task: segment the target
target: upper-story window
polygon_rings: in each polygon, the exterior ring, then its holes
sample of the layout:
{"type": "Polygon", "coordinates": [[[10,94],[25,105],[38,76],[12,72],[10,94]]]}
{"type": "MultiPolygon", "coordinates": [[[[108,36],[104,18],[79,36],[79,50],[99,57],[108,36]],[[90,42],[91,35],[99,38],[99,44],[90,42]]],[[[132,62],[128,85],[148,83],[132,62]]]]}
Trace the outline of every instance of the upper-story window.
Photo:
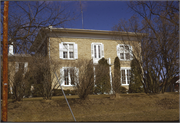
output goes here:
{"type": "Polygon", "coordinates": [[[121,84],[124,85],[129,85],[130,84],[131,70],[130,68],[123,68],[122,66],[121,71],[121,84]]]}
{"type": "Polygon", "coordinates": [[[59,44],[59,49],[60,53],[58,54],[60,54],[60,58],[63,59],[73,59],[71,60],[76,59],[78,58],[78,49],[77,44],[76,44],[72,42],[63,42],[59,44]]]}
{"type": "Polygon", "coordinates": [[[117,56],[118,56],[120,60],[132,60],[133,58],[132,50],[132,46],[124,44],[118,44],[117,47],[117,56]]]}
{"type": "Polygon", "coordinates": [[[95,63],[98,63],[99,60],[104,57],[104,45],[101,43],[92,43],[91,46],[91,55],[93,59],[94,64],[95,63]]]}

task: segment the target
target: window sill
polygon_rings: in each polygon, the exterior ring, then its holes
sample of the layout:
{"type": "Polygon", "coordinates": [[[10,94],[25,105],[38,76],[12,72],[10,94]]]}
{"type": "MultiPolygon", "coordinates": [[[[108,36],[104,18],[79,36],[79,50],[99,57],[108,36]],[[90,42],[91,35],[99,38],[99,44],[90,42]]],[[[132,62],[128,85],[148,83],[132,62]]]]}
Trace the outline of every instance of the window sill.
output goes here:
{"type": "Polygon", "coordinates": [[[121,84],[123,86],[128,85],[130,84],[121,84]]]}
{"type": "Polygon", "coordinates": [[[59,59],[66,60],[77,60],[74,58],[61,58],[59,59]]]}
{"type": "Polygon", "coordinates": [[[76,85],[62,85],[60,86],[67,87],[72,87],[76,85]]]}
{"type": "Polygon", "coordinates": [[[133,59],[128,60],[120,59],[120,61],[132,61],[133,59]]]}

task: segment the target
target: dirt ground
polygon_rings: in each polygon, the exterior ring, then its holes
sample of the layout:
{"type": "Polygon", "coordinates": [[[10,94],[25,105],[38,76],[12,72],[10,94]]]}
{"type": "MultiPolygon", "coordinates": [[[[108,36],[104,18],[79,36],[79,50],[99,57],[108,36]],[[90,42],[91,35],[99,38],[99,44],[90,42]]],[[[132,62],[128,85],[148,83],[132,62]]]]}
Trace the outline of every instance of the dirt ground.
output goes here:
{"type": "MultiPolygon", "coordinates": [[[[111,99],[109,95],[95,95],[89,96],[88,100],[81,100],[75,96],[68,96],[68,100],[70,104],[72,110],[77,121],[179,121],[179,93],[166,93],[164,94],[151,95],[141,94],[121,94],[119,98],[111,99]]],[[[8,102],[8,121],[27,121],[25,122],[32,121],[51,121],[55,122],[64,121],[74,121],[66,102],[63,97],[53,97],[53,99],[46,101],[38,98],[34,99],[25,99],[19,102],[8,102]]]]}

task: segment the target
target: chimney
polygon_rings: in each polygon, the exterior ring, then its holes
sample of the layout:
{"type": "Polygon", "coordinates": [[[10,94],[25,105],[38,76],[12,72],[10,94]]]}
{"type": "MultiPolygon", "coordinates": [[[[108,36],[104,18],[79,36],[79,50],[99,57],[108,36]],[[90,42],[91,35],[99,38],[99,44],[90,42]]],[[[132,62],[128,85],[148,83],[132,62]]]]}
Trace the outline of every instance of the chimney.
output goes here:
{"type": "Polygon", "coordinates": [[[53,26],[49,25],[50,32],[52,32],[52,30],[53,26]]]}
{"type": "Polygon", "coordinates": [[[14,55],[13,50],[13,41],[12,44],[9,45],[9,51],[8,55],[14,55]]]}

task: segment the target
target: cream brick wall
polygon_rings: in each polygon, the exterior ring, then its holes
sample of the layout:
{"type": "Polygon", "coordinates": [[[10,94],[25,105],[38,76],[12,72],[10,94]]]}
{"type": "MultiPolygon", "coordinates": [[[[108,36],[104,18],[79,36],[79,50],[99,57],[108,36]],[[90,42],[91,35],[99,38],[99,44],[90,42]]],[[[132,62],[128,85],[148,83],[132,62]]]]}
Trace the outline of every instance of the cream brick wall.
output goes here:
{"type": "MultiPolygon", "coordinates": [[[[138,54],[140,50],[140,46],[138,42],[136,41],[122,41],[97,39],[93,39],[87,38],[89,39],[81,38],[56,38],[50,37],[50,55],[51,59],[60,63],[61,64],[63,64],[60,66],[65,66],[69,63],[78,61],[80,59],[87,59],[91,60],[91,43],[103,43],[104,45],[104,58],[111,58],[111,64],[115,64],[114,63],[114,60],[117,55],[116,46],[119,44],[130,44],[132,47],[134,53],[135,51],[135,54],[138,58],[138,54]],[[61,43],[62,42],[76,42],[74,43],[78,44],[78,59],[76,60],[63,60],[59,58],[59,43],[61,43]]],[[[120,61],[121,65],[121,67],[130,67],[130,61],[120,61]]],[[[114,65],[112,65],[111,68],[112,73],[113,75],[113,71],[114,65]]],[[[128,88],[128,86],[125,87],[128,88]]],[[[63,89],[67,89],[67,88],[65,88],[63,89]]]]}

